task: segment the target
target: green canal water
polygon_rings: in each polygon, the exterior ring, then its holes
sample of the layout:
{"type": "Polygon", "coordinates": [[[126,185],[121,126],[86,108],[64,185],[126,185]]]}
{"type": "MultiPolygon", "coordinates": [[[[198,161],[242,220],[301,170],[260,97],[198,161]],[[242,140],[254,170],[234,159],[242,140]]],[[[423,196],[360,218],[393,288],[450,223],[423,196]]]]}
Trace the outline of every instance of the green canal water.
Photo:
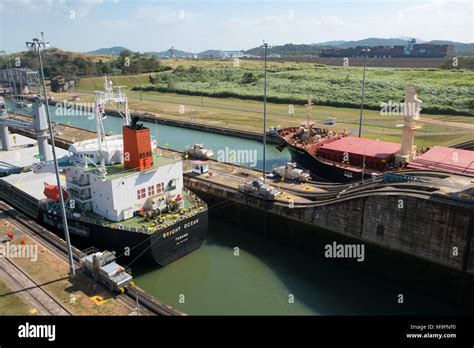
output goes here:
{"type": "Polygon", "coordinates": [[[138,285],[164,302],[186,313],[204,315],[379,315],[398,314],[402,315],[443,314],[461,314],[465,311],[424,294],[411,290],[406,286],[393,283],[368,272],[364,272],[349,265],[335,262],[313,253],[306,253],[224,221],[213,216],[210,220],[208,238],[201,248],[170,265],[159,269],[142,265],[133,267],[138,285]],[[398,304],[397,298],[398,294],[404,294],[404,304],[398,304]],[[237,246],[239,253],[235,254],[237,246]]]}
{"type": "MultiPolygon", "coordinates": [[[[157,140],[159,145],[172,149],[182,151],[193,144],[202,143],[207,148],[213,149],[216,159],[220,151],[224,154],[233,151],[242,151],[246,156],[236,156],[233,160],[240,164],[261,169],[263,166],[263,147],[261,143],[256,141],[223,135],[159,124],[144,121],[143,124],[150,129],[152,137],[157,140]],[[252,163],[245,160],[251,159],[252,163]]],[[[74,115],[61,116],[73,112],[69,110],[62,111],[54,106],[49,106],[51,116],[53,121],[64,124],[78,127],[95,131],[95,119],[93,115],[89,113],[82,113],[79,115],[74,115]]],[[[282,165],[290,160],[290,155],[286,149],[282,152],[278,151],[274,145],[267,145],[266,150],[266,168],[269,169],[273,167],[282,165]]],[[[112,116],[108,116],[103,122],[106,133],[115,134],[121,134],[123,122],[120,117],[112,116]]],[[[17,113],[31,115],[32,111],[31,108],[16,108],[17,113]]],[[[10,100],[6,100],[7,107],[11,110],[12,104],[10,100]]],[[[75,139],[78,141],[82,139],[75,139]]]]}
{"type": "MultiPolygon", "coordinates": [[[[132,266],[137,285],[166,303],[186,313],[206,315],[225,314],[277,315],[282,314],[291,315],[418,314],[464,314],[465,310],[411,289],[408,285],[394,283],[369,272],[324,258],[322,254],[303,252],[211,214],[207,239],[200,249],[164,268],[142,264],[137,261],[132,266]],[[404,293],[404,304],[398,304],[396,296],[404,293]]],[[[168,126],[144,123],[149,126],[161,145],[180,150],[194,143],[202,143],[215,151],[226,148],[256,150],[258,154],[257,168],[261,166],[261,144],[254,141],[168,126]]],[[[53,121],[94,130],[95,126],[94,120],[81,116],[55,116],[55,108],[51,107],[53,121]]],[[[287,162],[290,156],[286,151],[281,153],[272,146],[267,147],[267,168],[287,162]]],[[[106,131],[117,133],[121,131],[121,119],[109,116],[104,122],[106,131]]],[[[29,109],[22,109],[27,114],[29,109]]]]}

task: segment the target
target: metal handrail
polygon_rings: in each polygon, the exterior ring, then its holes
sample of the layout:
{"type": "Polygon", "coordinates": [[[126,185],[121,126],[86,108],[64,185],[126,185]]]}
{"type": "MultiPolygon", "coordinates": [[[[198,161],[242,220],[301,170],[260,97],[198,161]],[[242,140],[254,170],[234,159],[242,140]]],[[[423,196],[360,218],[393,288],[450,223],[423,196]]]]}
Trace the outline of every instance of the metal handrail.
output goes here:
{"type": "Polygon", "coordinates": [[[159,225],[151,227],[140,227],[140,228],[124,225],[119,223],[109,222],[103,220],[91,218],[83,216],[77,217],[73,216],[70,211],[67,212],[69,217],[75,220],[101,225],[106,227],[115,228],[126,231],[150,234],[156,230],[160,230],[165,228],[171,225],[170,222],[175,221],[180,221],[190,217],[195,216],[199,212],[203,211],[207,208],[203,206],[199,206],[194,210],[185,214],[181,215],[175,219],[167,221],[159,225]]]}

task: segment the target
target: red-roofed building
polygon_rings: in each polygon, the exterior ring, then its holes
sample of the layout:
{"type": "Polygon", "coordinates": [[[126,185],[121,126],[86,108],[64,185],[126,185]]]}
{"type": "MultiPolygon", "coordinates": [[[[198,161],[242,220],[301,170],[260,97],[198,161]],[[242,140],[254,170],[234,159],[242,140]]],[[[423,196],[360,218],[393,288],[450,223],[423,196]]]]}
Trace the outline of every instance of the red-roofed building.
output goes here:
{"type": "Polygon", "coordinates": [[[439,170],[468,175],[474,175],[474,151],[445,147],[435,146],[418,157],[413,161],[408,164],[408,168],[426,170],[439,170]]]}

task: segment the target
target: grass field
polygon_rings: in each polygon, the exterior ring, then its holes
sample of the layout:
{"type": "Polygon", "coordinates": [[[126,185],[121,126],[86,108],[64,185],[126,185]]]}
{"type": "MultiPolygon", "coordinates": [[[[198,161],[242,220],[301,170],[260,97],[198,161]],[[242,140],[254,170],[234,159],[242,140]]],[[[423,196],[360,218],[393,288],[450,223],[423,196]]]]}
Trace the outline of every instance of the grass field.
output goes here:
{"type": "MultiPolygon", "coordinates": [[[[196,96],[173,93],[151,92],[143,92],[130,90],[135,86],[148,84],[150,74],[127,76],[116,76],[111,78],[115,85],[124,85],[131,109],[152,112],[167,117],[233,128],[256,131],[261,131],[263,124],[263,101],[246,100],[235,98],[218,98],[203,96],[196,96]]],[[[442,125],[424,123],[417,135],[416,142],[419,147],[425,147],[435,145],[452,145],[462,141],[474,139],[472,130],[456,128],[442,125]]],[[[373,138],[395,141],[399,142],[401,133],[397,126],[401,121],[401,117],[389,116],[384,116],[377,110],[364,110],[363,136],[373,138]]],[[[324,121],[331,117],[336,118],[338,128],[343,128],[357,133],[360,113],[360,108],[334,107],[315,104],[310,113],[310,120],[324,121]]],[[[289,104],[273,103],[267,103],[267,126],[294,126],[307,119],[304,105],[293,105],[294,113],[289,115],[289,104]]],[[[81,101],[93,101],[93,90],[103,90],[103,78],[82,78],[76,90],[84,92],[81,101]]],[[[422,110],[422,117],[436,120],[474,124],[474,117],[454,115],[435,115],[422,110]]],[[[425,68],[420,70],[418,74],[424,75],[425,81],[439,86],[446,82],[437,79],[451,76],[449,71],[435,71],[437,78],[430,77],[425,68]]],[[[399,74],[398,78],[407,78],[407,69],[376,69],[373,74],[399,74]]],[[[203,61],[198,63],[208,67],[220,67],[233,64],[227,61],[203,61]]],[[[473,78],[473,74],[462,75],[463,73],[456,72],[464,77],[456,83],[461,86],[469,84],[469,76],[473,78]]],[[[188,68],[197,62],[189,61],[170,61],[165,64],[181,64],[188,68]]],[[[259,62],[249,61],[240,61],[241,66],[248,64],[255,66],[259,62]]],[[[287,66],[298,66],[302,63],[286,63],[287,66]]],[[[352,68],[351,72],[354,76],[360,69],[352,68]]],[[[282,63],[270,63],[271,67],[282,63]]],[[[464,87],[472,90],[472,86],[464,87]]],[[[424,101],[423,94],[419,97],[424,101]]]]}
{"type": "MultiPolygon", "coordinates": [[[[474,71],[430,69],[401,69],[369,68],[366,73],[366,83],[365,104],[367,108],[380,109],[381,103],[396,102],[403,101],[405,87],[410,84],[416,85],[420,98],[424,101],[424,109],[429,113],[474,115],[474,71]]],[[[261,100],[263,92],[263,66],[261,61],[240,60],[237,65],[234,61],[170,61],[166,63],[176,68],[174,72],[151,73],[131,82],[138,88],[151,91],[168,92],[192,95],[204,95],[214,97],[233,97],[245,99],[261,100]],[[152,85],[149,80],[149,75],[156,79],[152,85]]],[[[304,104],[310,95],[316,104],[343,107],[358,107],[360,103],[362,67],[338,67],[307,63],[283,62],[268,62],[268,85],[267,92],[268,100],[272,102],[291,104],[304,104]]]]}

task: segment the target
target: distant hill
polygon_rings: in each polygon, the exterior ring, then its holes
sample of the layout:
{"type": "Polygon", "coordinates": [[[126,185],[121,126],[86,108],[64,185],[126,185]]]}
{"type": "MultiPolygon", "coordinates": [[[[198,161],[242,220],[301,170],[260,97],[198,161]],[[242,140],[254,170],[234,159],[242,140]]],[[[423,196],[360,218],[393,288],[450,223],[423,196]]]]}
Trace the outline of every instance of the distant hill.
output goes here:
{"type": "MultiPolygon", "coordinates": [[[[180,58],[187,58],[195,56],[201,58],[217,58],[226,57],[239,56],[241,53],[241,51],[234,51],[212,50],[206,50],[202,52],[198,53],[189,52],[176,50],[174,52],[175,57],[180,58]]],[[[171,52],[167,51],[157,52],[144,52],[148,55],[157,56],[163,58],[168,58],[171,56],[171,52]]]]}
{"type": "Polygon", "coordinates": [[[127,48],[119,46],[114,46],[116,47],[106,48],[102,48],[95,50],[87,52],[85,53],[96,55],[106,55],[119,56],[122,51],[124,51],[128,50],[127,48]]]}
{"type": "MultiPolygon", "coordinates": [[[[269,48],[268,54],[279,54],[283,57],[288,56],[318,56],[321,50],[327,48],[346,48],[358,46],[373,46],[384,45],[388,46],[401,45],[405,45],[408,40],[413,39],[409,37],[400,37],[398,38],[369,38],[361,40],[349,41],[340,40],[330,41],[312,44],[294,44],[290,43],[269,48]]],[[[174,55],[178,58],[187,58],[196,56],[200,58],[219,58],[225,56],[239,56],[240,51],[207,50],[197,53],[175,50],[174,55]]],[[[474,56],[474,43],[465,43],[449,41],[437,40],[427,42],[420,39],[416,39],[418,43],[448,44],[454,46],[455,54],[461,56],[474,56]]],[[[122,51],[127,50],[125,47],[118,46],[109,48],[102,48],[85,53],[95,55],[104,55],[119,56],[122,51]]],[[[163,51],[153,51],[145,52],[144,55],[155,56],[162,58],[169,58],[172,53],[168,50],[163,51]]],[[[247,55],[262,56],[263,52],[262,47],[255,47],[243,52],[247,55]]]]}
{"type": "Polygon", "coordinates": [[[415,39],[417,43],[424,43],[427,41],[425,40],[420,39],[418,38],[408,37],[402,36],[404,37],[397,37],[397,39],[399,39],[407,41],[414,39],[415,39]]]}
{"type": "Polygon", "coordinates": [[[340,45],[341,44],[345,43],[347,41],[341,40],[338,40],[334,41],[329,41],[320,43],[312,44],[315,46],[329,46],[336,47],[340,45]]]}
{"type": "MultiPolygon", "coordinates": [[[[171,56],[171,52],[168,50],[164,51],[158,52],[153,51],[143,53],[151,56],[156,56],[164,58],[168,58],[171,56]]],[[[178,58],[192,57],[196,53],[187,52],[179,50],[175,50],[174,52],[174,56],[178,58]]]]}
{"type": "Polygon", "coordinates": [[[196,54],[200,58],[226,58],[237,57],[241,57],[243,53],[243,51],[231,50],[207,50],[196,54]]]}
{"type": "MultiPolygon", "coordinates": [[[[321,50],[331,46],[321,46],[305,44],[287,44],[279,46],[274,46],[268,49],[267,52],[269,54],[279,54],[282,56],[317,56],[321,50]]],[[[259,56],[263,56],[263,49],[260,47],[256,47],[251,49],[244,52],[245,54],[249,54],[259,56]]]]}
{"type": "Polygon", "coordinates": [[[315,44],[315,46],[331,46],[339,48],[346,48],[358,46],[374,46],[385,45],[389,46],[402,45],[406,44],[407,40],[400,38],[391,38],[387,39],[383,38],[367,38],[367,39],[352,41],[334,41],[326,42],[315,44]]]}

